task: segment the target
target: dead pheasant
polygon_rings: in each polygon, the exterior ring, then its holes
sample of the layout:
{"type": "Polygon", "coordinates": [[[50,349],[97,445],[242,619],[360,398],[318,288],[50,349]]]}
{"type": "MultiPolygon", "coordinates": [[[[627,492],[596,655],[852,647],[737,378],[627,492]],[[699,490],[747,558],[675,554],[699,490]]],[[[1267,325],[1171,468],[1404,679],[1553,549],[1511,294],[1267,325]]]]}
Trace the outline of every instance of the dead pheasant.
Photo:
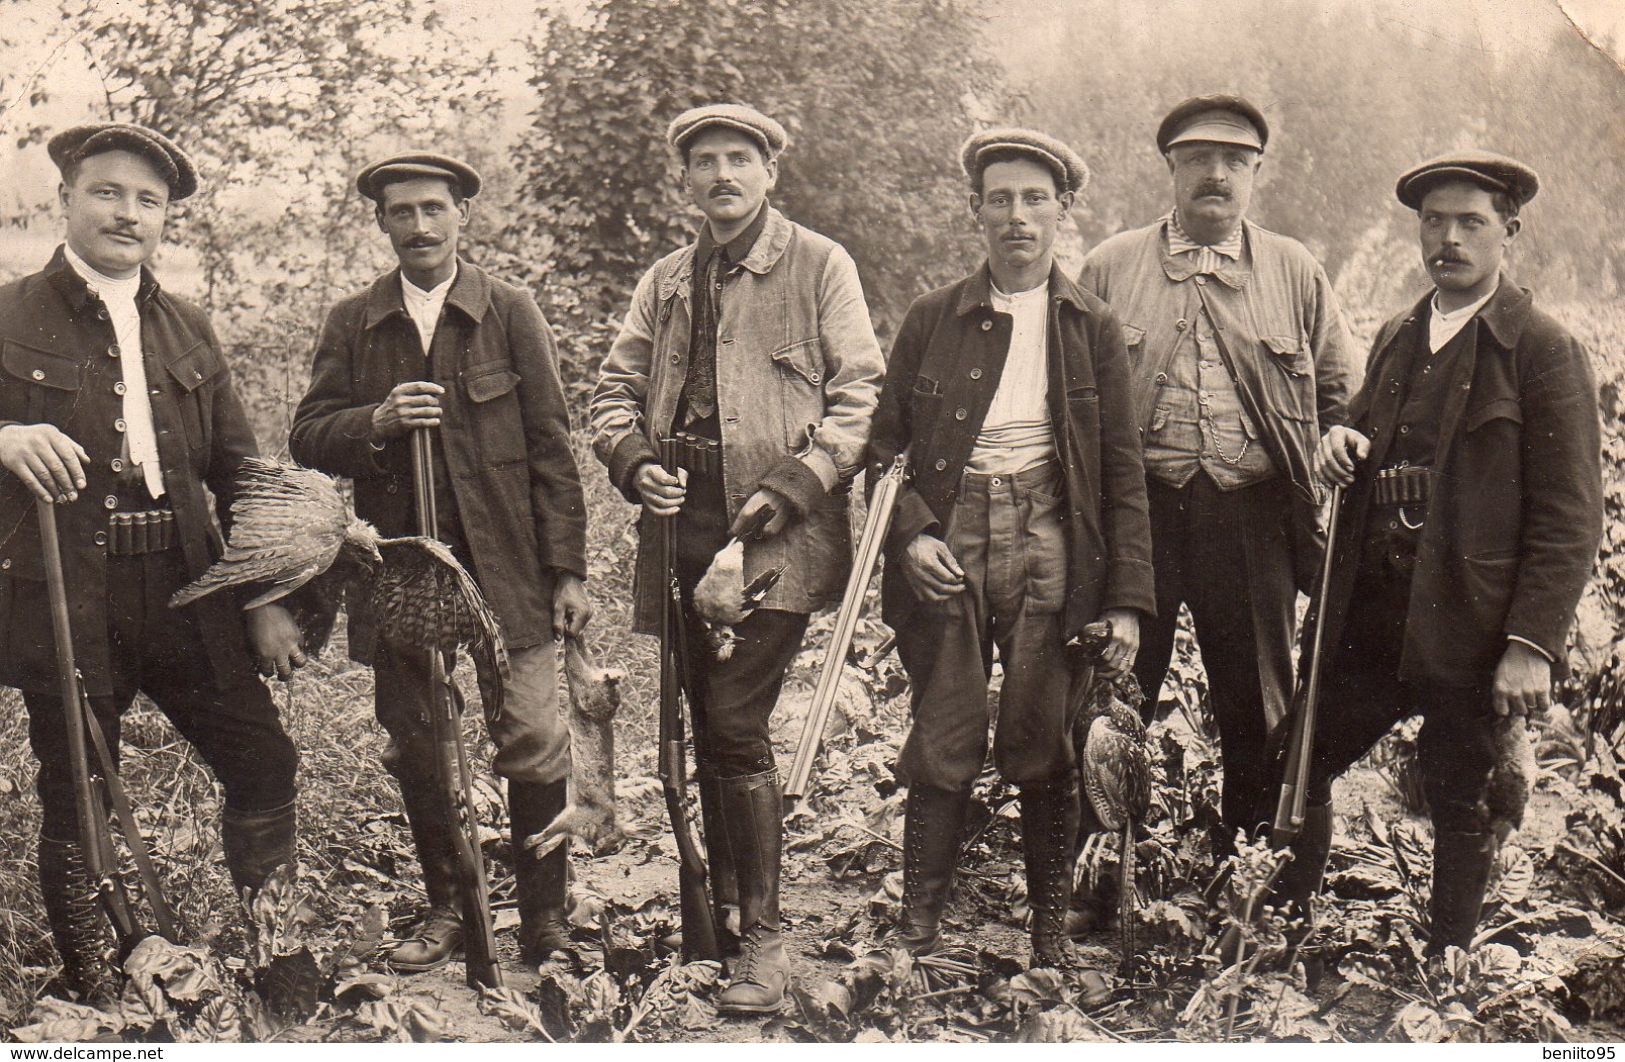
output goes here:
{"type": "MultiPolygon", "coordinates": [[[[463,648],[483,658],[495,674],[507,675],[507,654],[497,619],[472,578],[443,543],[421,536],[385,538],[349,510],[332,479],[320,472],[249,457],[238,470],[228,545],[223,555],[199,578],[173,595],[170,607],[181,607],[222,588],[248,586],[260,591],[242,606],[246,609],[283,599],[308,586],[309,590],[290,600],[308,652],[315,653],[324,645],[340,598],[348,598],[349,608],[369,611],[382,639],[399,646],[447,651],[463,648]]],[[[485,707],[489,716],[500,709],[500,682],[493,703],[485,707]]]]}
{"type": "Polygon", "coordinates": [[[1074,747],[1084,794],[1103,830],[1117,833],[1120,840],[1119,875],[1119,924],[1123,963],[1130,963],[1135,955],[1135,829],[1149,808],[1152,782],[1145,727],[1138,712],[1143,696],[1132,674],[1108,681],[1096,670],[1112,635],[1110,624],[1103,621],[1087,625],[1068,646],[1073,673],[1081,679],[1074,682],[1069,710],[1074,747]]]}
{"type": "Polygon", "coordinates": [[[753,613],[782,576],[787,566],[782,564],[763,571],[747,584],[744,579],[744,542],[757,534],[773,513],[764,509],[755,521],[719,551],[696,586],[693,597],[694,607],[705,628],[704,643],[707,650],[718,662],[731,659],[737,640],[732,628],[753,613]]]}
{"type": "Polygon", "coordinates": [[[537,859],[573,838],[600,857],[619,849],[625,837],[616,820],[613,720],[621,705],[619,685],[625,678],[624,671],[600,669],[589,655],[581,639],[568,635],[564,641],[565,675],[570,704],[571,766],[568,806],[543,832],[524,838],[524,845],[537,859]]]}

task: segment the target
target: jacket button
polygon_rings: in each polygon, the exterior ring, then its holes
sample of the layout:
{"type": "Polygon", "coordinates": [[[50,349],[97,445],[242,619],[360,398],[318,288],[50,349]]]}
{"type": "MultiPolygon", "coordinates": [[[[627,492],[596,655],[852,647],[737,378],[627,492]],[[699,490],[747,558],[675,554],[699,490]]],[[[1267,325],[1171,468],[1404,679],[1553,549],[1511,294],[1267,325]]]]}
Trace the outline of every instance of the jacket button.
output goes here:
{"type": "Polygon", "coordinates": [[[126,421],[122,418],[118,418],[114,422],[113,426],[115,431],[121,433],[125,432],[127,429],[126,421]]]}
{"type": "Polygon", "coordinates": [[[9,570],[12,565],[12,561],[10,558],[6,558],[0,561],[0,571],[9,570]]]}
{"type": "Polygon", "coordinates": [[[1206,276],[1198,275],[1195,279],[1196,284],[1200,286],[1205,286],[1206,282],[1206,276]]]}
{"type": "Polygon", "coordinates": [[[121,354],[121,350],[118,344],[114,343],[109,346],[107,350],[107,355],[111,358],[118,358],[121,354]]]}
{"type": "Polygon", "coordinates": [[[113,458],[110,462],[110,467],[113,472],[117,473],[122,471],[124,467],[124,463],[121,458],[113,458]]]}
{"type": "Polygon", "coordinates": [[[1168,375],[1164,372],[1158,372],[1154,378],[1154,383],[1159,386],[1165,385],[1168,381],[1168,375]]]}
{"type": "Polygon", "coordinates": [[[955,411],[954,415],[956,420],[961,421],[967,420],[968,412],[965,408],[961,407],[955,411]]]}
{"type": "Polygon", "coordinates": [[[392,480],[386,484],[386,493],[393,495],[398,493],[398,484],[392,480]]]}
{"type": "Polygon", "coordinates": [[[680,355],[673,353],[670,358],[671,363],[675,364],[680,361],[680,355]]]}
{"type": "Polygon", "coordinates": [[[1188,326],[1188,320],[1181,318],[1176,323],[1176,331],[1184,331],[1188,326]]]}
{"type": "Polygon", "coordinates": [[[815,371],[809,375],[810,382],[817,384],[821,382],[821,374],[815,371]]]}
{"type": "Polygon", "coordinates": [[[984,320],[980,326],[983,331],[987,331],[991,330],[993,326],[992,321],[988,320],[984,320]]]}
{"type": "Polygon", "coordinates": [[[1411,429],[1409,425],[1401,425],[1398,429],[1399,434],[1404,435],[1408,435],[1411,429]]]}
{"type": "Polygon", "coordinates": [[[93,541],[96,546],[103,547],[107,546],[108,538],[106,532],[98,531],[93,536],[93,541]]]}
{"type": "Polygon", "coordinates": [[[43,370],[36,369],[31,372],[31,378],[36,381],[43,381],[46,375],[43,370]]]}
{"type": "Polygon", "coordinates": [[[979,380],[983,374],[982,370],[978,367],[970,370],[969,374],[969,378],[973,380],[979,380]]]}
{"type": "Polygon", "coordinates": [[[947,463],[945,459],[938,458],[934,465],[935,470],[940,471],[945,469],[947,463]]]}
{"type": "Polygon", "coordinates": [[[123,396],[126,392],[127,388],[125,383],[120,381],[115,383],[113,389],[115,395],[123,396]]]}
{"type": "Polygon", "coordinates": [[[117,497],[110,495],[105,497],[104,502],[104,507],[109,510],[117,509],[118,503],[117,497]]]}

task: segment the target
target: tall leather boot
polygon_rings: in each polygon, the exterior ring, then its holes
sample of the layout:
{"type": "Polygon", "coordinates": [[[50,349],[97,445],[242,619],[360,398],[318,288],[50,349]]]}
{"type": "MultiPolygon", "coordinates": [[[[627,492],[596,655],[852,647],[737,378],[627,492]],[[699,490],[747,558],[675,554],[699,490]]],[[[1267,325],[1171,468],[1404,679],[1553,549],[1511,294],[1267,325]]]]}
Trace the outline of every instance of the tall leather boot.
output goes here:
{"type": "Polygon", "coordinates": [[[1435,835],[1433,882],[1430,904],[1430,938],[1426,951],[1428,955],[1442,955],[1450,944],[1469,951],[1478,926],[1481,909],[1497,850],[1497,843],[1492,833],[1439,830],[1435,835]]]}
{"type": "Polygon", "coordinates": [[[724,1014],[767,1014],[779,1011],[789,982],[789,965],[781,933],[779,903],[780,863],[782,848],[782,797],[776,771],[719,780],[725,822],[738,877],[741,921],[741,956],[731,964],[729,985],[716,998],[717,1010],[724,1014]]]}
{"type": "Polygon", "coordinates": [[[1032,966],[1067,969],[1074,965],[1065,929],[1073,878],[1072,858],[1080,814],[1077,789],[1072,780],[1024,785],[1020,792],[1020,809],[1029,906],[1032,914],[1031,938],[1033,953],[1032,966]]]}
{"type": "Polygon", "coordinates": [[[739,953],[741,928],[739,904],[739,889],[732,847],[725,822],[720,781],[709,769],[702,767],[697,773],[703,831],[708,863],[708,883],[712,901],[714,921],[720,949],[724,957],[733,957],[739,953]]]}
{"type": "Polygon", "coordinates": [[[396,970],[411,973],[439,968],[461,951],[464,934],[458,903],[459,895],[452,824],[431,778],[398,776],[405,811],[421,866],[428,907],[392,952],[388,961],[396,970]]]}
{"type": "Polygon", "coordinates": [[[544,830],[565,809],[567,798],[567,781],[549,783],[508,782],[508,793],[517,900],[520,919],[519,940],[522,957],[527,964],[539,964],[554,952],[570,947],[570,928],[567,918],[567,845],[560,845],[538,860],[524,845],[525,839],[544,830]]]}
{"type": "Polygon", "coordinates": [[[226,865],[238,897],[248,904],[276,867],[296,863],[296,805],[292,800],[282,807],[260,812],[241,812],[228,807],[222,812],[221,835],[226,865]]]}
{"type": "Polygon", "coordinates": [[[951,890],[970,793],[964,790],[948,791],[917,783],[909,788],[906,799],[903,860],[904,878],[903,906],[897,943],[913,955],[925,955],[937,950],[940,939],[940,924],[951,890]]]}
{"type": "Polygon", "coordinates": [[[91,878],[79,842],[50,839],[42,833],[39,840],[38,857],[39,881],[46,914],[63,968],[59,984],[83,1002],[98,1004],[111,1001],[119,991],[119,974],[112,960],[114,953],[109,926],[100,908],[96,884],[91,878]]]}

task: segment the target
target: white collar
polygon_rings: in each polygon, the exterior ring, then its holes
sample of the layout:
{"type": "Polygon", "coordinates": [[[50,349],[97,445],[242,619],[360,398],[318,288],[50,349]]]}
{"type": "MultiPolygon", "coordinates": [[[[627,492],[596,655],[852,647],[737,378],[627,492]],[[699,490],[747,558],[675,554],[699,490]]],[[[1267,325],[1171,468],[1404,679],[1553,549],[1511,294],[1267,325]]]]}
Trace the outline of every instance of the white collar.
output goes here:
{"type": "Polygon", "coordinates": [[[1456,325],[1469,319],[1479,311],[1494,295],[1499,287],[1499,283],[1490,292],[1472,303],[1452,311],[1443,311],[1439,304],[1439,293],[1436,289],[1430,305],[1430,310],[1441,326],[1447,327],[1456,325]]]}
{"type": "Polygon", "coordinates": [[[133,301],[140,288],[141,276],[139,269],[132,276],[125,278],[113,278],[98,271],[73,250],[71,246],[64,242],[63,248],[67,262],[94,292],[105,300],[111,297],[126,301],[133,301]]]}
{"type": "Polygon", "coordinates": [[[1029,301],[1036,297],[1041,297],[1048,287],[1049,281],[1047,275],[1043,282],[1032,288],[1019,292],[1007,293],[1000,289],[990,278],[989,285],[994,299],[1014,303],[1020,303],[1029,301]]]}
{"type": "Polygon", "coordinates": [[[401,277],[404,294],[428,301],[444,298],[457,277],[458,268],[454,265],[454,271],[451,277],[430,289],[422,289],[409,280],[403,270],[401,277]]]}

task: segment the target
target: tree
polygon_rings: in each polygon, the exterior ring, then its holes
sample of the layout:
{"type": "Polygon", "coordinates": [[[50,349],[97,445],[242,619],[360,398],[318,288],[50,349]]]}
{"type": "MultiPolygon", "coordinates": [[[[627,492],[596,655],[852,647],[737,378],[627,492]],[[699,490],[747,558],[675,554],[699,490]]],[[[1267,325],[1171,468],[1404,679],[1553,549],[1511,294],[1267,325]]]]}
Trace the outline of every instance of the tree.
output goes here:
{"type": "Polygon", "coordinates": [[[791,217],[841,242],[857,259],[873,314],[883,330],[895,324],[911,299],[963,271],[971,260],[957,148],[983,115],[997,115],[1010,104],[999,70],[983,46],[980,19],[960,0],[826,0],[817,4],[778,0],[595,0],[583,20],[552,17],[534,55],[538,108],[516,155],[521,200],[502,246],[516,270],[537,280],[545,309],[563,335],[567,378],[587,386],[639,275],[659,256],[691,240],[697,217],[675,182],[678,167],[663,142],[668,120],[693,105],[723,101],[750,103],[783,122],[791,136],[773,201],[791,217]]]}

